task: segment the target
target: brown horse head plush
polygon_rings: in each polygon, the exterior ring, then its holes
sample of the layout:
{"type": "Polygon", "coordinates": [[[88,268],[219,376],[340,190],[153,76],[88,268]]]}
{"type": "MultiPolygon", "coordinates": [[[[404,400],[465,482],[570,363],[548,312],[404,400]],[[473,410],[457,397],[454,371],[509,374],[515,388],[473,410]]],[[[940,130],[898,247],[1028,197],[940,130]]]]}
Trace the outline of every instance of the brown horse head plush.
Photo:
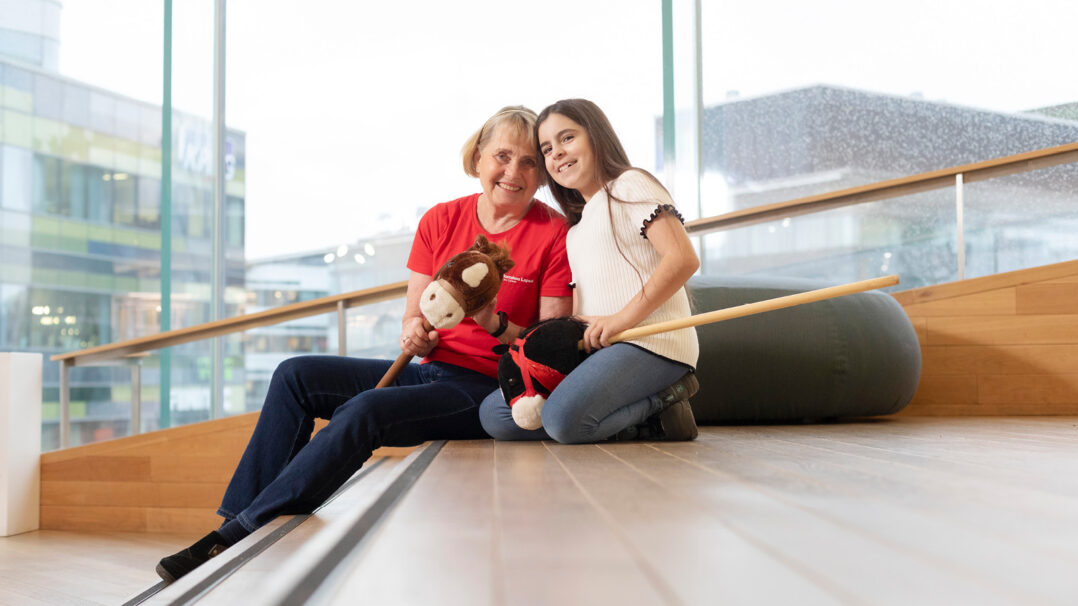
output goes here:
{"type": "Polygon", "coordinates": [[[433,328],[443,329],[455,326],[465,317],[473,315],[492,301],[497,294],[504,274],[514,266],[507,249],[490,242],[481,233],[470,248],[450,258],[435,274],[432,281],[423,292],[420,299],[420,311],[433,328]]]}

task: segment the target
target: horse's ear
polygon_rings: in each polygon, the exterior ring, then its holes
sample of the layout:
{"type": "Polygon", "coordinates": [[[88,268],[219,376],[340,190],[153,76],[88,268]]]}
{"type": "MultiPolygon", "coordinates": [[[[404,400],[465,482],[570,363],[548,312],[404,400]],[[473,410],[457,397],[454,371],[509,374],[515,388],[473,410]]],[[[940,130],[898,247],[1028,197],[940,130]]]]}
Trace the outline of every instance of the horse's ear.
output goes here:
{"type": "Polygon", "coordinates": [[[510,252],[508,248],[489,241],[484,235],[478,234],[476,239],[470,250],[475,250],[489,257],[496,267],[500,275],[504,276],[515,264],[510,257],[510,252]]]}
{"type": "Polygon", "coordinates": [[[488,239],[482,234],[478,234],[473,244],[469,250],[475,250],[489,255],[489,250],[490,246],[492,246],[488,239]]]}
{"type": "Polygon", "coordinates": [[[504,276],[504,274],[514,267],[515,263],[510,257],[510,251],[506,248],[498,247],[495,253],[489,255],[491,259],[495,264],[500,274],[504,276]]]}

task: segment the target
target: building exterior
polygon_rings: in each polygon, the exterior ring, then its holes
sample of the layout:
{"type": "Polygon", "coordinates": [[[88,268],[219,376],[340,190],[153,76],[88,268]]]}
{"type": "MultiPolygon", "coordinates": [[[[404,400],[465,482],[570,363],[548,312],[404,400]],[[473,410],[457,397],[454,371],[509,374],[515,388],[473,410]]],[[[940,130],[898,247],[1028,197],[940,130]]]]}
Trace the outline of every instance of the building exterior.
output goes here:
{"type": "MultiPolygon", "coordinates": [[[[57,75],[56,68],[59,3],[33,0],[0,15],[0,350],[29,351],[45,353],[44,448],[57,447],[58,367],[47,356],[158,332],[160,327],[162,259],[161,108],[57,75]]],[[[172,328],[181,328],[210,320],[213,190],[210,122],[198,117],[172,113],[172,328]]],[[[131,375],[125,367],[76,368],[72,375],[72,445],[127,433],[131,375]]],[[[244,134],[234,130],[227,132],[226,309],[232,315],[244,305],[244,134]]],[[[207,346],[184,346],[175,349],[170,366],[177,422],[207,417],[207,346]]],[[[159,362],[156,356],[143,361],[144,428],[154,429],[159,421],[159,362]]],[[[242,386],[242,364],[229,382],[242,386]]],[[[236,361],[243,354],[231,343],[229,354],[236,361]]]]}
{"type": "MultiPolygon", "coordinates": [[[[1074,104],[1019,114],[993,112],[916,98],[894,96],[831,86],[815,86],[757,97],[731,100],[705,109],[702,124],[702,216],[712,216],[744,208],[793,199],[1078,141],[1074,104]]],[[[712,234],[704,238],[704,271],[711,273],[788,275],[833,282],[850,281],[884,273],[900,273],[903,289],[957,279],[956,191],[950,188],[712,234]]],[[[964,185],[965,278],[1076,258],[1078,251],[1078,166],[1064,166],[964,185]]]]}

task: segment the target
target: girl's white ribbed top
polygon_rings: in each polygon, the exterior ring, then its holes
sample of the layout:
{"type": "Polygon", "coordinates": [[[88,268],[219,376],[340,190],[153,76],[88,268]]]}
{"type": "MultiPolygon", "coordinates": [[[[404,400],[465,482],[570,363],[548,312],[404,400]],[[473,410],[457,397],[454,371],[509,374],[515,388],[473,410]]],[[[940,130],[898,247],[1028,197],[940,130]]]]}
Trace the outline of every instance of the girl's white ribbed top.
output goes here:
{"type": "MultiPolygon", "coordinates": [[[[658,266],[661,257],[642,233],[643,228],[661,212],[673,212],[673,201],[665,190],[647,175],[637,170],[628,170],[609,184],[614,197],[625,202],[610,201],[603,188],[584,205],[581,221],[569,229],[567,240],[567,251],[575,285],[576,314],[588,316],[603,316],[618,313],[641,289],[643,284],[658,266]]],[[[695,367],[700,352],[695,329],[687,328],[629,341],[660,356],[695,367]]],[[[692,315],[687,293],[683,287],[638,325],[643,326],[692,315]]]]}

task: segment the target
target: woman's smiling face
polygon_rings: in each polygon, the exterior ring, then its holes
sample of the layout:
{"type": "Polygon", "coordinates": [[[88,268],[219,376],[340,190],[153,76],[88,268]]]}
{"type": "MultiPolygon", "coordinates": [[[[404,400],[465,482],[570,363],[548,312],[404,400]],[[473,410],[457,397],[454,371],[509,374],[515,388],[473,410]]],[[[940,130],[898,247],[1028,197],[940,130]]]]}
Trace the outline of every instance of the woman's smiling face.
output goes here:
{"type": "Polygon", "coordinates": [[[540,167],[534,144],[527,133],[503,124],[499,126],[484,147],[480,150],[475,164],[484,194],[489,202],[499,208],[516,207],[526,207],[533,199],[541,181],[540,167]]]}
{"type": "Polygon", "coordinates": [[[539,148],[544,158],[547,170],[551,178],[563,187],[578,190],[585,200],[589,200],[600,189],[601,185],[596,177],[594,151],[588,134],[580,124],[561,114],[552,113],[538,126],[539,148]]]}

